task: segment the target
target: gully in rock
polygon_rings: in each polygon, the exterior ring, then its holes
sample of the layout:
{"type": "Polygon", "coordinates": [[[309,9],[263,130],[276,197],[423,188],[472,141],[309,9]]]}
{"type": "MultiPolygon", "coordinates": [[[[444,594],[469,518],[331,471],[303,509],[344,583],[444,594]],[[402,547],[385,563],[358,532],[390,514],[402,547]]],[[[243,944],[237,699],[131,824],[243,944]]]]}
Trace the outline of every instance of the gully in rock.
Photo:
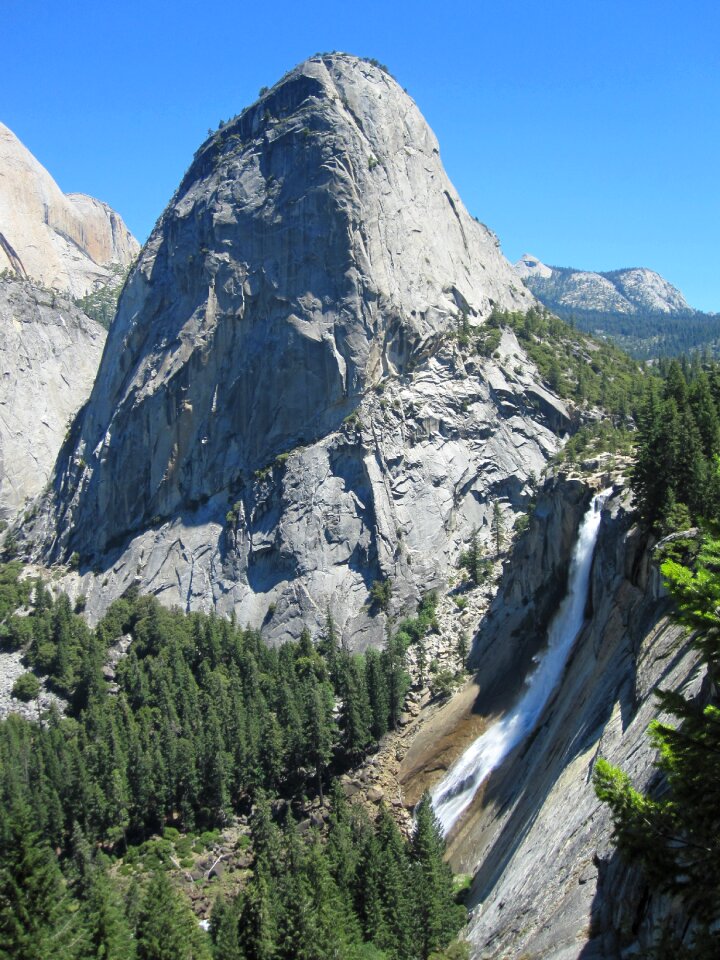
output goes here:
{"type": "Polygon", "coordinates": [[[583,625],[593,555],[600,525],[602,507],[610,491],[604,491],[595,495],[581,523],[571,561],[567,593],[549,627],[547,648],[534,671],[527,679],[524,693],[506,715],[491,726],[462,755],[432,792],[433,807],[446,836],[471,803],[478,789],[489,775],[534,728],[562,674],[575,641],[583,625]]]}

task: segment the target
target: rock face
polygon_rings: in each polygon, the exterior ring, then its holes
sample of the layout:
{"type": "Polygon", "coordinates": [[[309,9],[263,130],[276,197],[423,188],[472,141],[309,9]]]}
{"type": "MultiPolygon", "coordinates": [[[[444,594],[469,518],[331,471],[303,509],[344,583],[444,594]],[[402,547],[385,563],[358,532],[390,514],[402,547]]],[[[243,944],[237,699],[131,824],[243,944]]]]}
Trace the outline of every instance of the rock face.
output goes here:
{"type": "Polygon", "coordinates": [[[0,123],[0,271],[8,270],[15,275],[64,292],[75,298],[81,297],[112,279],[115,269],[125,270],[138,253],[139,246],[117,213],[100,201],[83,194],[63,194],[51,176],[7,127],[0,123]]]}
{"type": "Polygon", "coordinates": [[[694,312],[679,291],[656,272],[645,268],[624,269],[603,273],[576,270],[567,268],[548,267],[531,254],[525,254],[515,265],[515,271],[537,298],[551,309],[561,307],[589,311],[618,313],[628,315],[643,313],[685,314],[694,312]]]}
{"type": "Polygon", "coordinates": [[[464,358],[453,338],[461,325],[480,325],[495,306],[522,311],[534,302],[502,256],[493,233],[469,216],[442,168],[436,139],[409,97],[384,71],[352,56],[317,56],[299,66],[240,116],[223,127],[203,145],[128,280],[88,408],[77,426],[77,443],[57,481],[56,500],[46,518],[44,555],[57,558],[75,551],[107,581],[104,598],[90,576],[82,585],[91,612],[135,580],[170,603],[236,612],[242,621],[261,624],[272,641],[297,635],[303,624],[319,625],[328,607],[356,645],[383,639],[383,618],[366,608],[372,580],[393,577],[397,607],[442,578],[474,525],[487,532],[493,499],[499,499],[506,513],[527,501],[526,478],[540,471],[570,423],[567,409],[543,385],[513,336],[505,334],[494,359],[464,358]]]}
{"type": "Polygon", "coordinates": [[[0,381],[0,519],[9,520],[45,487],[70,423],[89,395],[107,334],[100,325],[86,317],[69,299],[37,287],[29,282],[5,278],[0,280],[0,354],[3,359],[3,375],[0,381]]]}
{"type": "Polygon", "coordinates": [[[469,660],[469,666],[476,670],[479,683],[485,691],[502,690],[499,702],[510,700],[520,687],[544,638],[546,626],[564,596],[569,559],[583,514],[590,500],[590,490],[578,479],[552,483],[539,496],[533,514],[530,532],[518,540],[503,570],[502,591],[495,599],[487,618],[488,622],[479,633],[469,660]]]}
{"type": "Polygon", "coordinates": [[[12,697],[12,689],[16,680],[26,672],[26,667],[22,661],[23,655],[21,651],[14,651],[2,650],[0,654],[0,720],[4,720],[9,714],[17,714],[30,721],[37,721],[40,712],[48,710],[54,705],[62,714],[68,704],[42,684],[38,698],[29,703],[12,697]]]}
{"type": "MultiPolygon", "coordinates": [[[[703,677],[684,632],[666,619],[667,608],[648,546],[632,523],[622,491],[606,505],[593,563],[587,620],[561,682],[532,735],[489,778],[479,798],[451,837],[451,856],[455,866],[474,873],[469,931],[473,958],[525,957],[549,960],[619,960],[649,946],[659,918],[668,919],[667,905],[648,900],[643,879],[620,862],[609,841],[611,827],[608,812],[596,799],[591,781],[595,761],[602,755],[628,772],[637,786],[644,789],[655,775],[646,728],[657,712],[652,690],[657,686],[688,692],[700,690],[703,677]]],[[[481,634],[475,656],[479,669],[480,712],[499,712],[511,702],[537,650],[537,637],[549,617],[540,604],[547,566],[556,580],[564,552],[566,566],[573,539],[557,533],[574,528],[587,498],[572,486],[558,486],[517,546],[512,565],[481,634]],[[527,613],[525,628],[519,630],[511,617],[527,613]]]]}
{"type": "Polygon", "coordinates": [[[514,268],[519,277],[525,281],[531,278],[549,279],[552,275],[554,271],[532,254],[526,253],[514,264],[514,268]]]}

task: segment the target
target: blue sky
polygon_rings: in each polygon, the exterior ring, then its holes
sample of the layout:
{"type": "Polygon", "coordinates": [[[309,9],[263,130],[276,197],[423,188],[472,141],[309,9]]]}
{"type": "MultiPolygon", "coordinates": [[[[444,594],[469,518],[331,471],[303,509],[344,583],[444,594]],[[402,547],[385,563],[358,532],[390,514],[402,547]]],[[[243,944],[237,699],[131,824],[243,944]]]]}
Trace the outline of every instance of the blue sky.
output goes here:
{"type": "Polygon", "coordinates": [[[720,311],[720,273],[713,258],[720,240],[720,4],[706,0],[679,2],[632,0],[424,2],[316,2],[311,4],[166,0],[2,0],[3,80],[0,90],[0,117],[50,171],[64,190],[90,193],[115,206],[140,240],[145,239],[209,128],[238,112],[296,63],[315,52],[336,49],[380,59],[414,98],[440,140],[442,160],[470,211],[499,234],[504,252],[512,261],[528,250],[551,264],[601,270],[642,265],[661,271],[698,308],[720,311]]]}

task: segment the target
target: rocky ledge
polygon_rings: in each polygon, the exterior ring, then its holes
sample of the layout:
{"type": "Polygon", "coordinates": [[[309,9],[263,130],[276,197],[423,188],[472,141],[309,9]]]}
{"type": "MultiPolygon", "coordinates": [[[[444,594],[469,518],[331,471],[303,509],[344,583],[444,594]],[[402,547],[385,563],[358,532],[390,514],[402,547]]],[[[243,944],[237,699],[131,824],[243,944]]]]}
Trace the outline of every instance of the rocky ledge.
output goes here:
{"type": "Polygon", "coordinates": [[[390,615],[411,608],[422,592],[443,582],[475,527],[486,543],[495,502],[508,526],[529,501],[532,475],[539,476],[572,424],[572,413],[545,385],[513,335],[507,331],[489,358],[462,349],[469,331],[484,324],[494,307],[523,311],[533,303],[487,228],[469,216],[442,168],[437,141],[411,99],[384,70],[357,58],[337,53],[307,60],[203,144],[128,279],[90,401],[78,422],[32,536],[35,554],[55,563],[77,555],[92,616],[134,582],[166,603],[230,614],[259,627],[271,643],[298,636],[304,625],[315,632],[329,608],[348,642],[359,648],[384,641],[384,615],[370,599],[374,581],[391,581],[390,615]]]}

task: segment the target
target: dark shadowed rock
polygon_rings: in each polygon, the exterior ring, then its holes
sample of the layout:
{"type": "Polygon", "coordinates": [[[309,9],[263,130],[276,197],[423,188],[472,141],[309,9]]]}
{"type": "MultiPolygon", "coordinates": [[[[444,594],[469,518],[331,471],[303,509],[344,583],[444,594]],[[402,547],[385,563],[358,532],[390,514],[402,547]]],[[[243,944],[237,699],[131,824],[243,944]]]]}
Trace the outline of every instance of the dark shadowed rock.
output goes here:
{"type": "MultiPolygon", "coordinates": [[[[658,710],[653,692],[657,686],[687,692],[699,689],[703,674],[684,631],[667,619],[667,604],[646,538],[634,526],[623,493],[608,500],[594,557],[586,622],[561,680],[533,732],[488,779],[476,801],[450,839],[451,860],[456,867],[475,874],[469,903],[474,907],[469,928],[473,956],[487,960],[523,956],[560,960],[628,957],[649,946],[659,921],[671,914],[666,903],[650,899],[641,875],[622,864],[612,849],[610,811],[595,798],[591,775],[599,755],[627,771],[638,788],[645,788],[655,776],[654,751],[647,736],[647,726],[658,710]]],[[[486,685],[477,705],[481,712],[503,710],[528,671],[533,636],[541,635],[553,611],[538,592],[539,572],[550,571],[549,593],[553,593],[551,569],[561,572],[563,554],[567,565],[572,542],[562,531],[575,527],[578,508],[586,498],[565,483],[539,502],[546,508],[520,542],[475,654],[481,685],[486,685]],[[526,610],[528,621],[518,630],[517,617],[526,610]]]]}
{"type": "Polygon", "coordinates": [[[59,474],[56,501],[46,519],[43,554],[57,560],[78,551],[84,568],[101,569],[105,590],[90,578],[82,585],[91,615],[138,578],[143,589],[188,608],[232,610],[276,641],[298,636],[304,624],[317,629],[329,608],[346,638],[358,647],[384,639],[384,616],[368,603],[374,580],[392,579],[391,613],[442,580],[475,525],[486,538],[494,499],[507,514],[528,502],[527,477],[540,472],[569,424],[568,410],[542,384],[514,336],[505,332],[494,359],[464,358],[452,339],[461,323],[481,325],[494,307],[523,310],[534,302],[503,257],[493,233],[469,216],[441,165],[437,141],[411,99],[384,70],[342,54],[315,57],[297,67],[257,102],[203,143],[130,276],[72,455],[59,474]]]}

